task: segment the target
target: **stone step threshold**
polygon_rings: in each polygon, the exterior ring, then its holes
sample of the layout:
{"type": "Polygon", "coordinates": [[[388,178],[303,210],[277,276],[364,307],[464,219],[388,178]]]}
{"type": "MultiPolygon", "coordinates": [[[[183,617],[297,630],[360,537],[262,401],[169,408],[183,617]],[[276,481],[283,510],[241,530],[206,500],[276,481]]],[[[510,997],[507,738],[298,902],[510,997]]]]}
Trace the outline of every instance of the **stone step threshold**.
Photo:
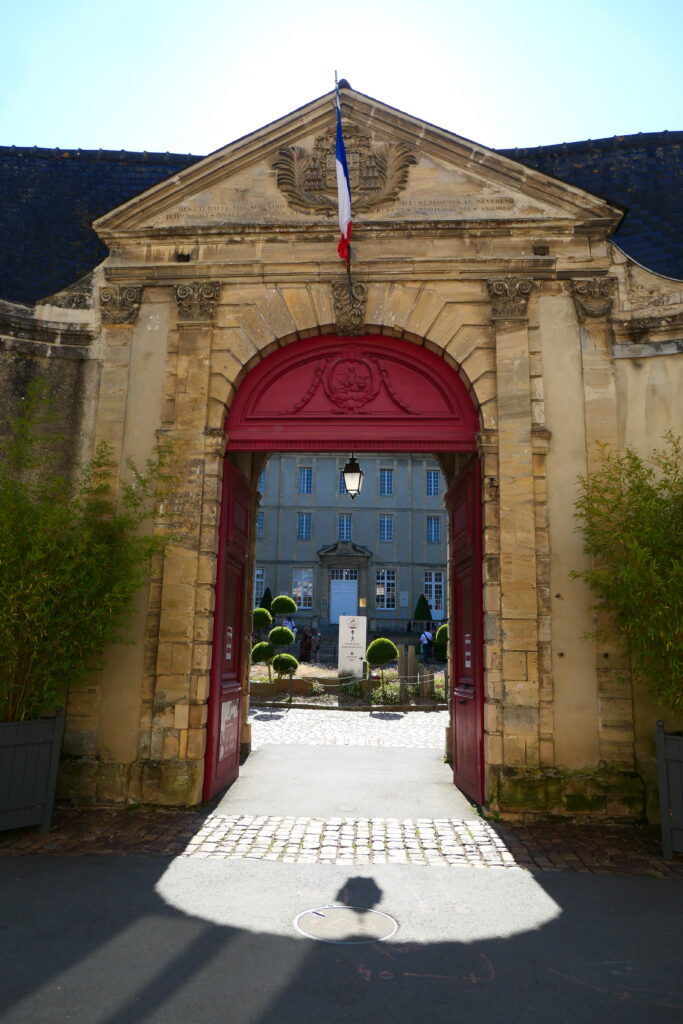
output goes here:
{"type": "Polygon", "coordinates": [[[346,864],[409,863],[430,866],[466,866],[497,868],[514,868],[519,866],[503,840],[488,823],[482,820],[440,819],[329,818],[259,816],[226,816],[211,815],[179,854],[184,857],[239,858],[278,861],[289,863],[323,863],[346,864]]]}

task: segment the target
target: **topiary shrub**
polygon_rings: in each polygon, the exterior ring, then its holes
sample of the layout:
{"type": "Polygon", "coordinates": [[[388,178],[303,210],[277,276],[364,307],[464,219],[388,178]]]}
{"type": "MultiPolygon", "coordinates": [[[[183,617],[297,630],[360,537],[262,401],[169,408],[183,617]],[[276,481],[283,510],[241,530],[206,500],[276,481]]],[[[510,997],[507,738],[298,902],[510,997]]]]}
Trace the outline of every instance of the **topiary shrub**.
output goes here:
{"type": "Polygon", "coordinates": [[[269,611],[264,608],[260,607],[254,609],[252,617],[253,624],[253,628],[259,635],[262,630],[269,629],[272,625],[272,617],[269,611]]]}
{"type": "Polygon", "coordinates": [[[251,656],[252,664],[266,663],[268,669],[269,679],[272,683],[271,664],[276,652],[272,644],[263,641],[256,643],[252,649],[251,656]]]}
{"type": "Polygon", "coordinates": [[[279,614],[286,615],[292,615],[296,613],[298,609],[295,601],[290,596],[282,594],[272,599],[270,610],[273,615],[279,614]]]}
{"type": "Polygon", "coordinates": [[[269,587],[266,587],[261,598],[260,607],[268,611],[271,611],[271,605],[273,600],[271,591],[269,587]]]}
{"type": "Polygon", "coordinates": [[[365,657],[366,661],[371,668],[379,667],[381,675],[381,686],[383,692],[385,687],[384,666],[388,663],[397,660],[398,656],[398,650],[395,644],[389,639],[380,637],[371,642],[367,649],[365,657]]]}
{"type": "Polygon", "coordinates": [[[443,623],[437,630],[435,638],[436,642],[446,645],[448,642],[448,623],[443,623]]]}
{"type": "Polygon", "coordinates": [[[421,594],[416,604],[413,619],[422,622],[431,621],[432,615],[431,609],[427,600],[423,594],[421,594]]]}
{"type": "Polygon", "coordinates": [[[299,662],[293,655],[286,653],[280,653],[275,655],[272,662],[273,666],[276,670],[278,679],[286,675],[292,677],[299,667],[299,662]]]}
{"type": "Polygon", "coordinates": [[[275,647],[283,647],[288,646],[294,643],[294,635],[292,631],[286,627],[282,626],[275,626],[270,632],[268,636],[269,642],[275,647]]]}

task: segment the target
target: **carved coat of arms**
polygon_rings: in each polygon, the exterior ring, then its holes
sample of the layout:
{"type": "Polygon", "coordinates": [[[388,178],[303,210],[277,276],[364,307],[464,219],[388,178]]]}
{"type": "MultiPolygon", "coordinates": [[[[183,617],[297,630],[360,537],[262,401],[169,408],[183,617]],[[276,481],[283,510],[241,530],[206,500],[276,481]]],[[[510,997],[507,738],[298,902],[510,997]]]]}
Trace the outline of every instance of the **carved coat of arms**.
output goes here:
{"type": "MultiPolygon", "coordinates": [[[[407,185],[409,168],[418,161],[406,143],[387,143],[373,146],[369,136],[352,126],[346,126],[344,135],[353,199],[354,212],[375,208],[394,200],[407,185]]],[[[273,164],[277,174],[277,184],[293,208],[307,212],[333,215],[337,210],[337,185],[335,161],[335,128],[330,128],[326,133],[316,138],[312,154],[298,145],[280,150],[273,164]]]]}
{"type": "Polygon", "coordinates": [[[351,347],[341,354],[321,360],[314,369],[313,376],[305,392],[296,404],[286,410],[286,415],[298,413],[309,403],[317,390],[321,387],[336,413],[340,415],[366,413],[366,408],[377,396],[383,387],[396,405],[405,412],[412,413],[411,407],[397,394],[392,384],[389,371],[376,357],[364,355],[359,348],[351,347]]]}

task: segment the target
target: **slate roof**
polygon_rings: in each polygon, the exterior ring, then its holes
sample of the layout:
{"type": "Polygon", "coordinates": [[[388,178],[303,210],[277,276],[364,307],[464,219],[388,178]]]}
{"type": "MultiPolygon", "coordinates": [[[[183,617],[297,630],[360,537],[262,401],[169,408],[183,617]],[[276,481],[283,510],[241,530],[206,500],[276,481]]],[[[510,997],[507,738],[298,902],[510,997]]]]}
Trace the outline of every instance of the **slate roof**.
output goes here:
{"type": "MultiPolygon", "coordinates": [[[[73,283],[105,258],[107,252],[91,228],[92,221],[135,195],[201,159],[193,155],[0,147],[0,299],[30,304],[73,283]]],[[[501,150],[501,154],[628,208],[628,213],[613,238],[632,259],[661,274],[683,279],[683,132],[662,132],[524,149],[501,150]]]]}
{"type": "Polygon", "coordinates": [[[503,155],[544,173],[563,180],[627,209],[627,214],[612,237],[616,244],[633,259],[649,269],[666,276],[683,279],[683,131],[665,131],[523,149],[499,150],[503,155]]]}

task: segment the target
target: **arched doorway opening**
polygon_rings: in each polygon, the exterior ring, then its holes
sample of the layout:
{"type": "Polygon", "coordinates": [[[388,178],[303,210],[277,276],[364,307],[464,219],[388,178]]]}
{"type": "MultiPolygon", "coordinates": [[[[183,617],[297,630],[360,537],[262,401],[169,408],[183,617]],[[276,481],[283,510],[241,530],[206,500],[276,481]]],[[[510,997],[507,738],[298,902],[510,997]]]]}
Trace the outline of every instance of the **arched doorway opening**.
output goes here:
{"type": "Polygon", "coordinates": [[[401,339],[374,334],[350,338],[324,335],[294,342],[269,354],[248,372],[238,390],[226,422],[226,452],[223,479],[204,793],[207,800],[235,779],[238,772],[243,670],[248,655],[245,594],[249,571],[249,525],[253,495],[251,480],[239,463],[249,454],[279,452],[431,452],[452,463],[446,502],[449,512],[449,541],[451,712],[454,783],[479,804],[484,799],[483,712],[482,554],[479,462],[477,456],[478,413],[465,383],[444,359],[426,348],[401,339]]]}

